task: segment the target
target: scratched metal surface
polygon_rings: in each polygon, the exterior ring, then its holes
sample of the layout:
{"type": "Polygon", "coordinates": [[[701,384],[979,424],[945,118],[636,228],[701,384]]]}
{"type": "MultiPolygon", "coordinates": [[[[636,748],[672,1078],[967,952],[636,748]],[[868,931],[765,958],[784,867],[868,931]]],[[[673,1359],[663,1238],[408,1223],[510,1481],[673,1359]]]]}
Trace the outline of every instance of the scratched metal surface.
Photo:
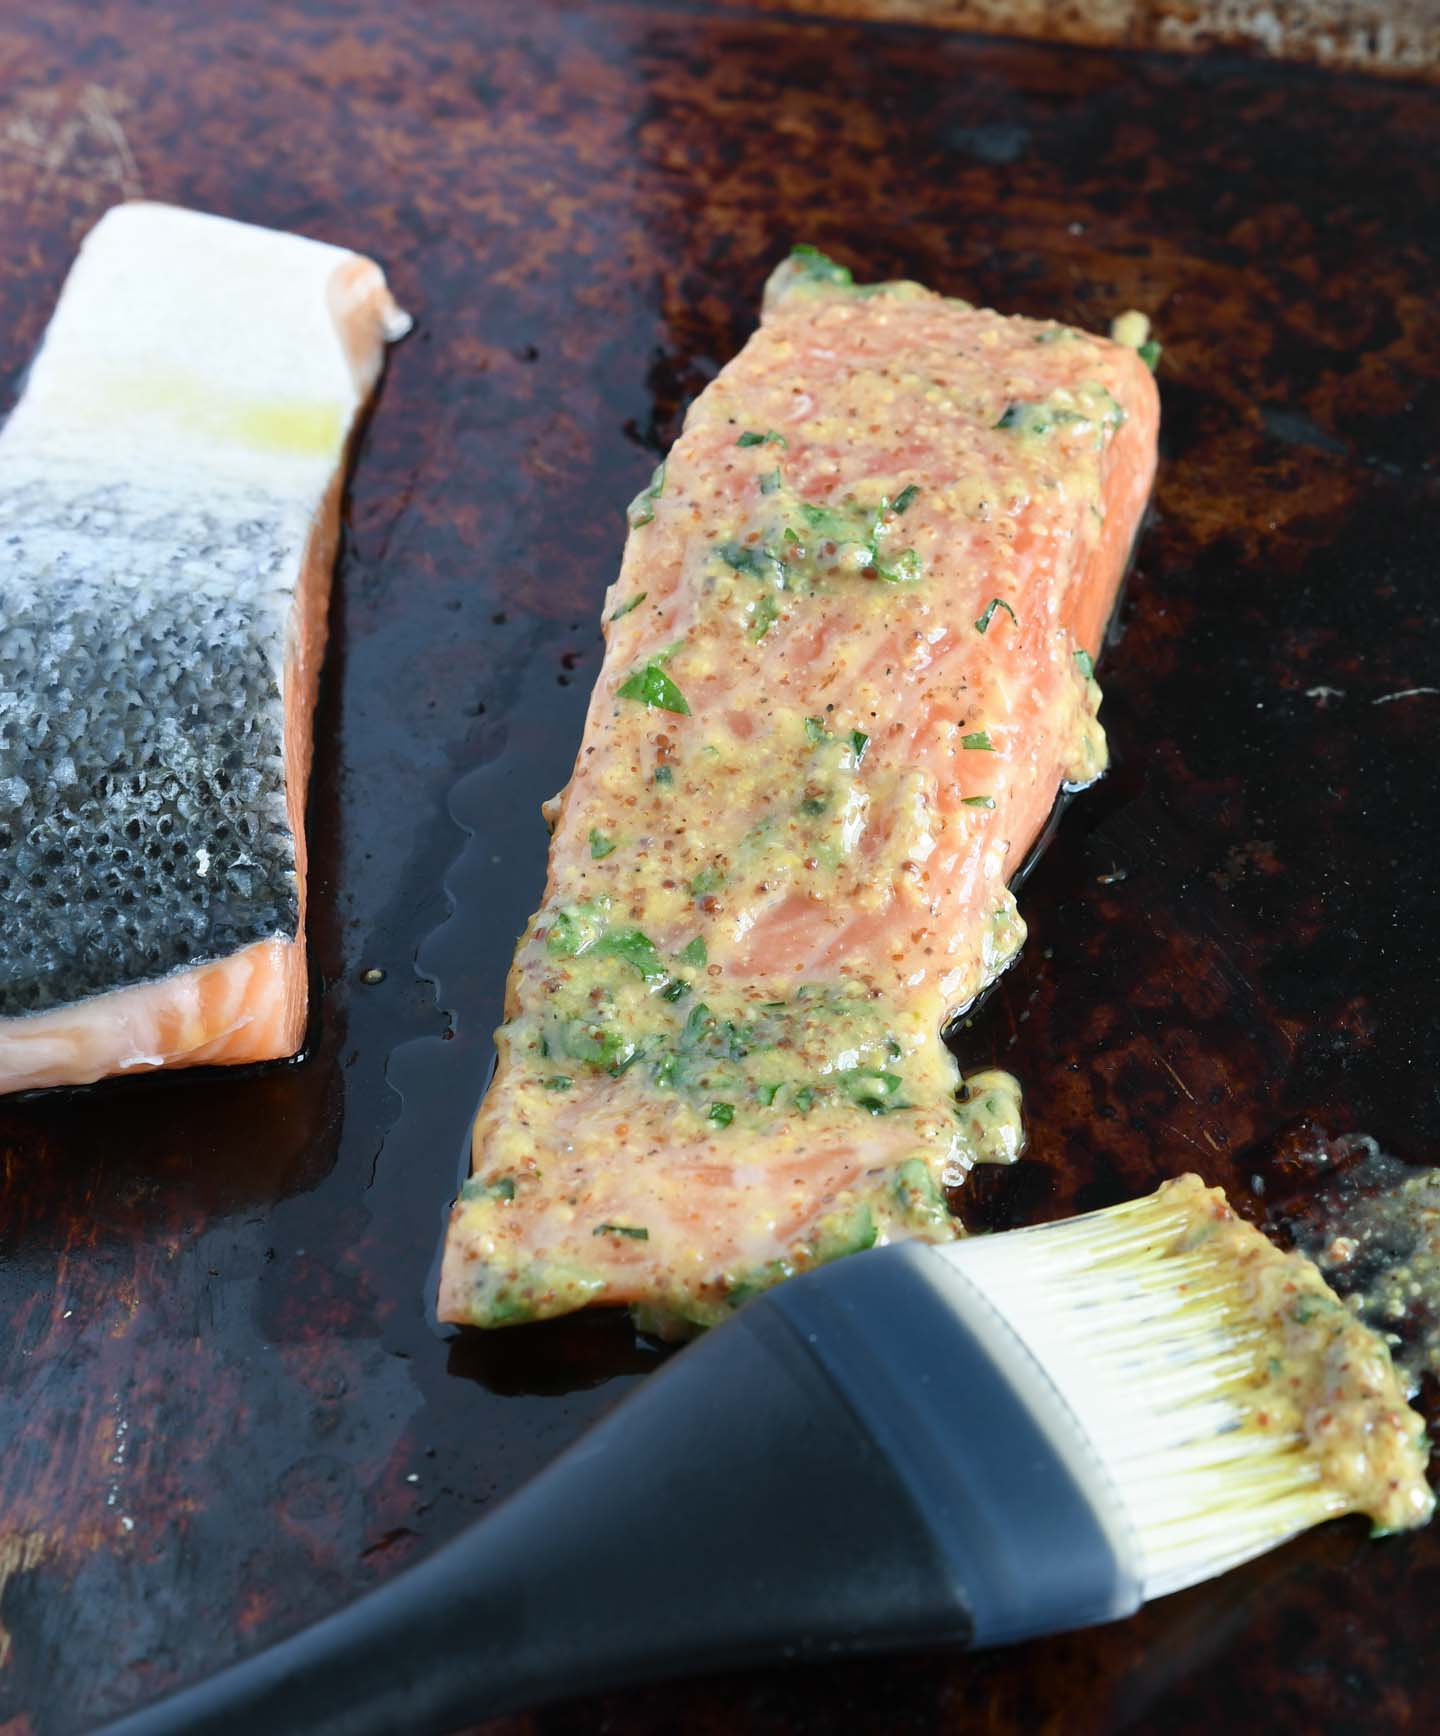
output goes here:
{"type": "MultiPolygon", "coordinates": [[[[617,4],[213,4],[0,6],[0,383],[13,392],[80,234],[112,199],[136,191],[304,231],[377,253],[420,327],[395,356],[352,481],[309,813],[318,1006],[304,1063],[246,1074],[162,1077],[0,1104],[0,1732],[66,1736],[289,1632],[425,1555],[555,1452],[654,1362],[619,1320],[602,1318],[446,1345],[426,1323],[427,1285],[469,1111],[486,1072],[506,953],[539,888],[545,840],[535,807],[565,777],[598,658],[597,605],[621,548],[621,508],[675,432],[685,403],[746,336],[766,270],[794,237],[811,238],[872,274],[905,273],[994,305],[1098,326],[1130,304],[1152,311],[1164,341],[1164,470],[1103,680],[1116,769],[1072,808],[1024,894],[1031,944],[959,1045],[963,1057],[1013,1066],[1027,1084],[1032,1155],[973,1189],[977,1221],[1008,1224],[1109,1201],[1192,1164],[1257,1205],[1251,1179],[1291,1165],[1309,1124],[1366,1129],[1407,1160],[1440,1162],[1440,927],[1433,919],[1440,669],[1437,264],[1440,120],[1435,93],[1247,62],[1129,57],[880,27],[617,4]],[[462,841],[446,796],[466,773],[455,807],[478,831],[454,878],[464,917],[425,946],[439,996],[413,962],[448,907],[441,882],[462,841]]],[[[938,1657],[639,1690],[507,1721],[505,1736],[686,1732],[1203,1730],[1261,1715],[1277,1729],[1437,1728],[1440,1688],[1429,1664],[1440,1533],[1375,1547],[1343,1524],[1109,1631],[970,1660],[938,1657]]]]}

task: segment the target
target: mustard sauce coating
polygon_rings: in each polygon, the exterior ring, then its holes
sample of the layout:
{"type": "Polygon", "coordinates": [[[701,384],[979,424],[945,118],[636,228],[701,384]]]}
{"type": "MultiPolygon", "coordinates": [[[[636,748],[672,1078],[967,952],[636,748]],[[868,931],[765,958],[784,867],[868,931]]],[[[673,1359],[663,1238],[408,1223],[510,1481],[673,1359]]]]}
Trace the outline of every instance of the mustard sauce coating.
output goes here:
{"type": "Polygon", "coordinates": [[[1440,1169],[1413,1169],[1385,1155],[1369,1136],[1353,1135],[1336,1143],[1370,1153],[1359,1167],[1343,1179],[1318,1229],[1304,1239],[1305,1249],[1345,1297],[1346,1305],[1385,1338],[1401,1371],[1416,1387],[1425,1373],[1440,1377],[1440,1169]]]}
{"type": "Polygon", "coordinates": [[[680,441],[629,510],[630,540],[605,606],[606,654],[571,783],[546,809],[553,833],[546,898],[518,944],[495,1078],[474,1129],[474,1172],[454,1210],[442,1273],[441,1318],[490,1325],[553,1315],[595,1301],[631,1303],[653,1322],[713,1323],[754,1291],[812,1263],[887,1240],[957,1234],[944,1194],[977,1160],[1010,1160],[1019,1150],[1018,1089],[1002,1074],[965,1093],[941,1029],[1015,958],[1026,933],[1007,883],[1064,784],[1087,784],[1106,764],[1092,659],[1154,471],[1155,393],[1133,351],[1065,328],[982,312],[906,283],[857,288],[820,256],[800,254],[771,279],[762,329],[692,406],[680,441]]]}
{"type": "Polygon", "coordinates": [[[1381,1337],[1361,1323],[1326,1283],[1318,1267],[1302,1254],[1282,1252],[1255,1228],[1236,1216],[1219,1188],[1207,1188],[1198,1176],[1187,1175],[1163,1186],[1158,1197],[1167,1204],[1183,1206],[1189,1219],[1176,1251],[1196,1252],[1232,1282],[1236,1341],[1249,1349],[1250,1366],[1239,1382],[1247,1429],[1278,1440],[1302,1440],[1335,1512],[1364,1512],[1382,1532],[1424,1525],[1434,1513],[1434,1498],[1425,1476],[1429,1449],[1422,1418],[1408,1405],[1404,1384],[1381,1337]]]}

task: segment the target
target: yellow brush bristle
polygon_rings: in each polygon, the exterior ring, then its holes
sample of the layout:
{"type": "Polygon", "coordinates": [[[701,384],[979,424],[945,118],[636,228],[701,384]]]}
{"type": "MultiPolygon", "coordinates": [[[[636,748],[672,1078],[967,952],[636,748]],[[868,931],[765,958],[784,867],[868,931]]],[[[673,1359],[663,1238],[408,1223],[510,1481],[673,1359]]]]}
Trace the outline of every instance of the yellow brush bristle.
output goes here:
{"type": "Polygon", "coordinates": [[[1135,1528],[1147,1599],[1212,1576],[1333,1515],[1364,1510],[1385,1530],[1423,1524],[1433,1510],[1422,1421],[1409,1407],[1384,1345],[1333,1296],[1310,1261],[1282,1252],[1230,1211],[1221,1192],[1187,1175],[1146,1198],[1066,1222],[956,1243],[942,1256],[979,1288],[1038,1361],[1099,1456],[1135,1528]]]}

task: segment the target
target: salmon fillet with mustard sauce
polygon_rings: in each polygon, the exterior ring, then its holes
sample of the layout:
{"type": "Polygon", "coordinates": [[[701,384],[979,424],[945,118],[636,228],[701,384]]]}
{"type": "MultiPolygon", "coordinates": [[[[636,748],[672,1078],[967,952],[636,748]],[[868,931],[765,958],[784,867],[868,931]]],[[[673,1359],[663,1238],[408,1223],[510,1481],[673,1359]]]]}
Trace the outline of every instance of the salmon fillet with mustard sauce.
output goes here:
{"type": "Polygon", "coordinates": [[[353,427],[380,374],[385,343],[408,328],[374,262],[339,248],[206,215],[145,203],[115,207],[87,237],[0,445],[0,1092],[92,1081],[107,1074],[289,1057],[302,1044],[307,1012],[304,803],[344,464],[353,427]]]}
{"type": "Polygon", "coordinates": [[[824,256],[802,249],[769,282],[761,328],[690,409],[682,436],[630,513],[630,538],[605,610],[606,653],[572,779],[553,804],[548,886],[512,965],[496,1075],[473,1129],[473,1172],[453,1210],[442,1267],[440,1317],[489,1327],[599,1304],[629,1304],[647,1325],[709,1324],[763,1285],[876,1241],[958,1234],[943,1191],[1018,1130],[1004,1075],[962,1086],[941,1031],[1012,960],[1025,935],[1009,885],[1063,787],[1089,783],[1106,764],[1093,664],[1154,476],[1159,398],[1137,350],[1059,325],[979,310],[907,282],[860,287],[824,256]]]}

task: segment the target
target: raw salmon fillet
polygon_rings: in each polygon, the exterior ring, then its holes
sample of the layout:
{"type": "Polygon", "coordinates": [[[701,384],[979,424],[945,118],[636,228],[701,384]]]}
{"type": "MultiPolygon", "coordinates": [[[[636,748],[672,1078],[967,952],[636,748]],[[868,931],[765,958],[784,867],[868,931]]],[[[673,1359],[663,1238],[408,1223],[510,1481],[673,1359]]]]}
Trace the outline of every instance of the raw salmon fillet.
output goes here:
{"type": "Polygon", "coordinates": [[[375,263],[333,246],[157,204],[112,209],[85,240],[0,445],[0,1092],[91,1081],[111,1073],[289,1057],[302,1043],[307,1010],[304,805],[344,461],[351,432],[380,372],[385,343],[408,328],[375,263]]]}
{"type": "Polygon", "coordinates": [[[1051,323],[998,316],[905,282],[860,288],[824,257],[803,249],[770,280],[761,329],[694,404],[675,449],[630,512],[631,535],[605,610],[607,649],[571,782],[553,804],[548,886],[511,971],[497,1073],[474,1126],[473,1167],[449,1222],[439,1295],[442,1319],[488,1326],[558,1314],[588,1304],[630,1304],[649,1326],[712,1323],[761,1286],[873,1242],[957,1234],[944,1194],[978,1158],[1014,1156],[1015,1099],[1000,1076],[961,1083],[941,1031],[1015,956],[1025,933],[1008,886],[1064,786],[1090,782],[1106,763],[1092,665],[1153,479],[1159,402],[1150,370],[1133,349],[1051,323]]]}

